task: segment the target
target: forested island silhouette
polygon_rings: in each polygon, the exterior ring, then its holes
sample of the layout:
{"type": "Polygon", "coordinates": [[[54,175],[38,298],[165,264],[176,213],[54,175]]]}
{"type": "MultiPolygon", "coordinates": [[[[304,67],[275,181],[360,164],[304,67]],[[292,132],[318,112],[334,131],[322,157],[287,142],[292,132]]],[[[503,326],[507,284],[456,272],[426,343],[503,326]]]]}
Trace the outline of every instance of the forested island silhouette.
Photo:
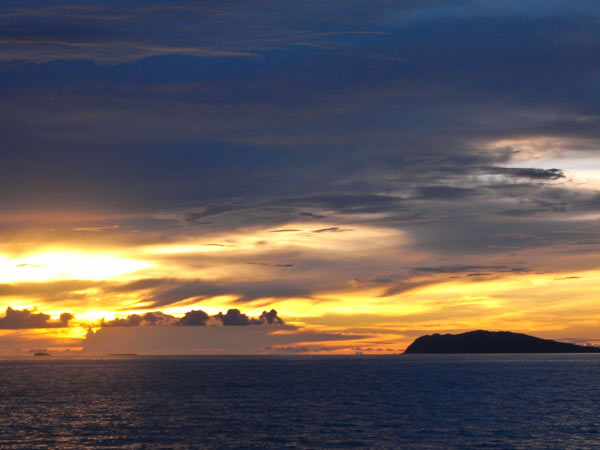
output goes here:
{"type": "Polygon", "coordinates": [[[483,330],[479,330],[456,334],[435,334],[422,336],[418,338],[405,350],[404,354],[470,354],[493,353],[600,353],[600,347],[579,345],[540,338],[524,334],[505,331],[494,332],[483,330]]]}

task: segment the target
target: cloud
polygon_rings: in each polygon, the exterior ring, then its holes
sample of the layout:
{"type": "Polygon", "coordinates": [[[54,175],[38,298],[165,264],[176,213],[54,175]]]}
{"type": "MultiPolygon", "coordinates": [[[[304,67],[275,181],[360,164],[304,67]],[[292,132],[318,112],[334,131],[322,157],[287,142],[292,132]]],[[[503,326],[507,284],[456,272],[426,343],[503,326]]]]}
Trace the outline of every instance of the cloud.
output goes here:
{"type": "Polygon", "coordinates": [[[170,281],[168,280],[152,278],[144,278],[121,284],[108,286],[104,287],[104,291],[108,293],[113,293],[130,292],[149,289],[164,285],[170,281]]]}
{"type": "Polygon", "coordinates": [[[314,233],[333,232],[338,233],[342,232],[353,231],[352,229],[346,229],[338,227],[329,227],[327,228],[319,229],[311,231],[314,233]]]}
{"type": "Polygon", "coordinates": [[[250,52],[195,46],[159,45],[146,42],[124,41],[82,42],[62,40],[39,39],[31,40],[4,39],[0,41],[0,62],[19,60],[31,61],[39,64],[57,60],[80,60],[87,59],[102,64],[120,64],[163,55],[187,55],[197,57],[208,57],[212,58],[225,57],[253,57],[258,55],[250,52]]]}
{"type": "Polygon", "coordinates": [[[414,267],[412,271],[419,273],[444,274],[449,273],[465,273],[477,271],[489,271],[497,273],[500,272],[506,272],[521,273],[530,271],[527,267],[513,267],[498,265],[493,265],[489,266],[483,265],[447,265],[445,266],[426,266],[414,267]]]}
{"type": "Polygon", "coordinates": [[[273,309],[272,308],[269,312],[263,311],[263,312],[260,317],[259,320],[263,322],[263,324],[265,320],[267,324],[276,324],[283,325],[284,323],[282,319],[278,317],[277,313],[278,312],[273,309]]]}
{"type": "Polygon", "coordinates": [[[73,231],[97,232],[101,232],[111,230],[118,229],[120,225],[107,225],[105,226],[97,226],[83,227],[79,227],[73,228],[73,231]]]}
{"type": "Polygon", "coordinates": [[[182,326],[204,326],[209,319],[209,315],[203,311],[199,310],[193,310],[187,312],[182,318],[178,320],[176,324],[182,326]]]}
{"type": "MultiPolygon", "coordinates": [[[[0,23],[3,31],[0,35],[0,60],[22,60],[43,63],[58,60],[91,60],[98,64],[116,64],[133,63],[141,59],[169,55],[181,55],[198,58],[221,58],[256,57],[262,52],[275,51],[283,47],[303,47],[328,48],[340,46],[349,39],[362,37],[385,36],[386,31],[363,29],[336,29],[325,31],[318,29],[320,8],[296,3],[284,6],[273,3],[269,6],[270,14],[264,15],[264,9],[250,5],[230,5],[224,4],[201,7],[178,3],[157,7],[145,7],[118,5],[87,6],[71,2],[71,6],[67,4],[56,7],[42,5],[26,8],[12,8],[9,14],[0,14],[0,23]],[[302,27],[289,21],[289,14],[311,16],[309,27],[302,27]],[[177,25],[178,33],[165,33],[161,27],[165,20],[177,25]],[[224,29],[220,24],[224,17],[231,26],[224,29]],[[199,28],[193,25],[201,21],[205,25],[199,28]],[[252,26],[254,22],[262,24],[259,28],[252,26]]],[[[326,7],[332,17],[345,11],[340,3],[326,7]]]]}
{"type": "Polygon", "coordinates": [[[432,200],[455,200],[467,198],[478,194],[474,189],[468,188],[449,186],[422,186],[417,189],[417,199],[432,200]]]}
{"type": "Polygon", "coordinates": [[[69,321],[75,317],[71,313],[61,313],[59,321],[52,322],[50,319],[50,315],[42,313],[36,313],[27,309],[21,310],[17,310],[7,307],[5,317],[0,318],[0,329],[13,329],[11,330],[22,329],[51,328],[63,328],[69,326],[69,321]]]}
{"type": "Polygon", "coordinates": [[[214,317],[222,322],[223,326],[237,326],[260,325],[266,324],[271,325],[275,324],[278,325],[285,325],[282,319],[278,317],[277,312],[273,308],[268,312],[264,311],[258,319],[250,318],[236,309],[229,309],[226,314],[219,313],[214,317]]]}
{"type": "Polygon", "coordinates": [[[102,327],[124,327],[147,326],[169,326],[177,324],[180,321],[173,316],[165,314],[159,311],[149,312],[143,315],[133,314],[123,318],[116,318],[109,321],[101,320],[100,325],[102,327]]]}
{"type": "Polygon", "coordinates": [[[290,263],[273,264],[261,262],[250,262],[246,264],[257,265],[258,265],[270,267],[294,267],[295,265],[296,264],[290,263]]]}
{"type": "Polygon", "coordinates": [[[64,312],[65,313],[61,313],[59,317],[60,321],[61,324],[66,327],[67,325],[68,327],[68,322],[73,319],[74,319],[74,315],[70,313],[64,312]]]}
{"type": "MultiPolygon", "coordinates": [[[[201,310],[189,310],[182,318],[177,318],[159,311],[149,312],[142,315],[136,314],[132,314],[122,318],[117,318],[107,321],[102,319],[99,324],[100,328],[121,327],[164,326],[206,326],[211,319],[209,315],[201,310]]],[[[226,314],[220,313],[212,317],[217,322],[224,326],[274,325],[284,325],[284,321],[280,318],[275,310],[263,311],[259,318],[251,318],[241,312],[237,309],[229,309],[226,314]]],[[[68,322],[69,318],[61,316],[61,321],[68,322]]]]}
{"type": "MultiPolygon", "coordinates": [[[[125,293],[144,292],[145,302],[151,302],[150,308],[159,308],[186,300],[199,299],[223,295],[231,295],[237,298],[237,302],[244,303],[263,298],[285,298],[297,296],[310,296],[313,291],[321,285],[338,284],[337,280],[330,279],[321,281],[315,280],[315,286],[307,286],[305,282],[299,282],[295,278],[287,279],[274,279],[268,277],[254,280],[240,281],[227,279],[217,280],[186,280],[170,278],[160,279],[141,279],[136,281],[118,285],[109,285],[104,288],[105,293],[125,293]]],[[[181,258],[176,258],[177,262],[181,264],[181,258]]],[[[149,306],[144,306],[145,310],[149,306]]]]}
{"type": "Polygon", "coordinates": [[[250,320],[247,316],[236,309],[229,309],[225,315],[221,313],[217,314],[216,318],[221,321],[223,325],[228,326],[246,326],[251,324],[250,320]]]}
{"type": "Polygon", "coordinates": [[[491,167],[485,170],[490,173],[504,175],[516,178],[527,178],[537,180],[557,180],[565,177],[563,171],[555,168],[551,169],[525,168],[491,167]]]}
{"type": "Polygon", "coordinates": [[[104,283],[99,281],[77,280],[63,280],[59,281],[33,282],[0,283],[0,296],[9,297],[31,297],[42,298],[46,301],[59,301],[70,293],[102,285],[104,283]]]}

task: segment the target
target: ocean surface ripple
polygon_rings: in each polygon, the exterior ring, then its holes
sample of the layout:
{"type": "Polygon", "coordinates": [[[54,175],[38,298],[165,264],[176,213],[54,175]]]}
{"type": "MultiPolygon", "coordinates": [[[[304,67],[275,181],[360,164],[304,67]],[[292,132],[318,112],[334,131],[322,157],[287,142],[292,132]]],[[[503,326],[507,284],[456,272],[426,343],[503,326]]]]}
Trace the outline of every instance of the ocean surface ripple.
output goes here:
{"type": "Polygon", "coordinates": [[[400,356],[303,357],[160,357],[0,359],[0,449],[186,449],[190,448],[289,449],[325,448],[438,449],[587,449],[598,448],[600,407],[600,355],[459,355],[437,356],[404,355],[400,356]]]}

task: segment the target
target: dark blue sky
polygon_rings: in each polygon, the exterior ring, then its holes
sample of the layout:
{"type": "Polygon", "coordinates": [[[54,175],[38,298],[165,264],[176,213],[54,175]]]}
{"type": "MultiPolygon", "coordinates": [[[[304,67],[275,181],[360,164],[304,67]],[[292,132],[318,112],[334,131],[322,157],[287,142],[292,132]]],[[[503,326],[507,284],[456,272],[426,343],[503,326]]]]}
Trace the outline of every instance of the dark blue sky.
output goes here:
{"type": "MultiPolygon", "coordinates": [[[[0,85],[5,107],[0,117],[3,130],[2,199],[9,208],[27,203],[67,207],[95,204],[102,208],[148,210],[191,207],[240,197],[249,205],[275,201],[287,206],[294,197],[316,196],[314,207],[323,207],[317,196],[324,194],[353,197],[393,192],[403,199],[414,198],[422,185],[469,187],[463,177],[510,161],[510,151],[481,151],[487,142],[536,136],[597,139],[598,45],[598,5],[580,1],[576,9],[563,2],[441,2],[331,2],[326,3],[286,2],[185,4],[136,2],[105,4],[45,2],[5,8],[0,20],[0,85]]],[[[475,187],[478,195],[498,196],[475,187]]],[[[386,201],[385,213],[398,210],[386,201]]],[[[341,200],[330,207],[345,208],[341,200]]]]}

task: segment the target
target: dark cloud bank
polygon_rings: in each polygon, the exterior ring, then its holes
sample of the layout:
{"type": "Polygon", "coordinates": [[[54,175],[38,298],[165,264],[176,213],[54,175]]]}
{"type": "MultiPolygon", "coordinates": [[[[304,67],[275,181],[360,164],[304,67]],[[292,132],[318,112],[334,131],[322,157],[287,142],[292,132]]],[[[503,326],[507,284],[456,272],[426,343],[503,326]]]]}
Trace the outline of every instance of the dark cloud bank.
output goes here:
{"type": "Polygon", "coordinates": [[[0,18],[0,69],[5,110],[0,117],[2,147],[15,150],[4,156],[0,176],[4,204],[15,209],[19,204],[82,207],[93,203],[107,210],[156,212],[172,208],[205,208],[203,213],[189,213],[196,225],[233,227],[249,222],[284,222],[327,208],[340,213],[378,212],[390,214],[399,224],[416,214],[430,215],[436,204],[421,205],[420,200],[469,202],[473,195],[487,203],[502,200],[498,193],[476,187],[469,177],[482,171],[515,179],[553,182],[562,178],[561,168],[503,167],[519,150],[513,147],[485,150],[488,141],[535,136],[587,139],[592,144],[599,138],[598,105],[588,100],[595,94],[596,55],[599,49],[598,6],[584,1],[575,9],[559,3],[530,2],[519,8],[504,8],[500,2],[455,1],[443,2],[334,2],[271,2],[259,7],[248,2],[193,5],[181,2],[109,3],[97,8],[76,0],[57,6],[42,2],[14,3],[0,18]]]}

